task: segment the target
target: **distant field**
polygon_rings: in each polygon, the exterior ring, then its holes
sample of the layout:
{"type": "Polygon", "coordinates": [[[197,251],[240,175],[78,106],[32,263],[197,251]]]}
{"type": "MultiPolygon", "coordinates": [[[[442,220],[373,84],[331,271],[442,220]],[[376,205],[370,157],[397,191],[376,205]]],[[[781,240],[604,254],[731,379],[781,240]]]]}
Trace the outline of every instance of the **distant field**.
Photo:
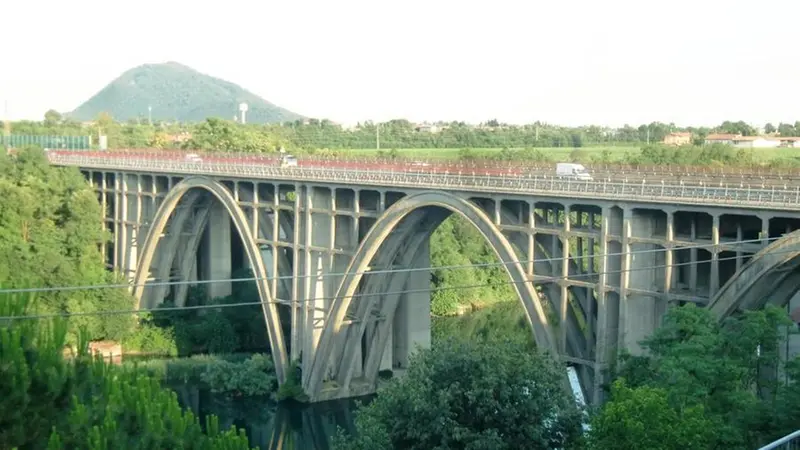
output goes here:
{"type": "MultiPolygon", "coordinates": [[[[401,156],[410,158],[429,159],[457,159],[461,149],[454,148],[438,149],[397,149],[401,156]]],[[[633,146],[609,146],[607,147],[582,147],[577,150],[584,156],[598,154],[604,150],[608,151],[612,160],[621,160],[627,152],[639,153],[640,147],[633,146]]],[[[753,149],[753,152],[762,157],[764,162],[776,159],[791,159],[800,160],[800,148],[767,148],[763,149],[753,149]]],[[[555,161],[569,161],[571,153],[577,149],[574,148],[565,148],[536,148],[540,151],[548,155],[555,161]]],[[[378,151],[374,149],[348,149],[342,151],[346,154],[364,156],[376,156],[378,151]]],[[[476,148],[471,150],[479,157],[490,157],[502,150],[498,148],[476,148]]],[[[391,149],[381,149],[385,153],[391,149]]]]}
{"type": "MultiPolygon", "coordinates": [[[[401,156],[410,158],[431,159],[457,159],[461,149],[457,148],[446,148],[440,149],[435,148],[431,149],[396,149],[401,156]]],[[[608,150],[613,159],[619,159],[623,157],[626,152],[638,152],[640,147],[585,147],[577,150],[583,153],[593,154],[608,150]]],[[[538,148],[536,149],[548,155],[556,161],[564,161],[568,160],[570,155],[576,148],[538,148]]],[[[502,150],[499,148],[473,148],[472,151],[479,157],[490,157],[502,150]]],[[[343,151],[348,154],[368,156],[377,154],[377,149],[348,149],[343,151]]],[[[381,149],[385,153],[391,149],[381,149]]],[[[522,150],[520,149],[510,149],[513,150],[522,150]]]]}

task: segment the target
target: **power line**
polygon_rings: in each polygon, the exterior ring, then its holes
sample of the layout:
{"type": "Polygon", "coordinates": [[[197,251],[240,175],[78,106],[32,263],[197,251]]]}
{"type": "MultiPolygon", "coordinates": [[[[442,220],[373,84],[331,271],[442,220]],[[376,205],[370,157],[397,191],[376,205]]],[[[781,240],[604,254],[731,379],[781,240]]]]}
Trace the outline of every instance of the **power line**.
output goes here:
{"type": "Polygon", "coordinates": [[[294,276],[290,275],[278,276],[233,278],[210,280],[178,281],[159,281],[140,283],[128,283],[93,285],[28,288],[20,288],[0,289],[0,294],[13,293],[65,292],[104,289],[125,289],[133,287],[177,286],[182,285],[197,285],[221,283],[301,279],[310,278],[315,279],[355,275],[371,275],[412,272],[428,272],[434,270],[451,270],[467,268],[478,268],[501,267],[517,264],[562,262],[566,259],[570,260],[597,259],[605,257],[633,255],[683,250],[700,249],[722,245],[739,245],[774,241],[781,238],[773,238],[745,240],[716,244],[702,244],[674,247],[670,249],[662,248],[600,254],[586,254],[577,256],[542,258],[530,260],[516,260],[508,262],[502,262],[440,266],[431,266],[420,268],[382,269],[357,272],[331,272],[319,274],[300,275],[294,276]]]}
{"type": "MultiPolygon", "coordinates": [[[[196,305],[188,306],[161,307],[145,309],[135,309],[49,314],[39,314],[12,316],[0,316],[0,321],[33,320],[90,316],[99,316],[129,314],[141,314],[157,312],[216,309],[247,306],[255,306],[265,304],[292,305],[328,300],[336,300],[337,296],[328,296],[294,301],[278,300],[221,304],[196,305]]],[[[406,289],[397,291],[366,293],[357,293],[348,297],[352,299],[368,297],[444,291],[449,290],[476,289],[476,288],[529,283],[535,284],[533,280],[514,281],[506,281],[468,285],[415,289],[406,289]]],[[[561,276],[549,276],[550,283],[555,281],[589,277],[600,275],[616,274],[678,267],[696,264],[698,262],[685,262],[668,265],[661,265],[633,268],[626,270],[618,270],[561,276]]],[[[735,260],[737,256],[718,258],[718,261],[735,260]]],[[[773,252],[775,254],[795,253],[793,251],[786,250],[773,252]]],[[[591,289],[578,286],[578,288],[591,289]]]]}

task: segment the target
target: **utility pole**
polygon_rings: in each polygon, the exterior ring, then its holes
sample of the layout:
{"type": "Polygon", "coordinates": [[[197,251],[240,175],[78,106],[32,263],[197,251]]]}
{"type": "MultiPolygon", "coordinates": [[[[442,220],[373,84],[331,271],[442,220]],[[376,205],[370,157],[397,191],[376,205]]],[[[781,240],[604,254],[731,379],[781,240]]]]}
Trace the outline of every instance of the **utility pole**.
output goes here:
{"type": "Polygon", "coordinates": [[[152,126],[153,125],[152,120],[152,107],[150,104],[148,107],[148,121],[150,126],[152,126]]]}
{"type": "Polygon", "coordinates": [[[376,149],[379,150],[380,150],[380,122],[376,123],[376,149]]]}

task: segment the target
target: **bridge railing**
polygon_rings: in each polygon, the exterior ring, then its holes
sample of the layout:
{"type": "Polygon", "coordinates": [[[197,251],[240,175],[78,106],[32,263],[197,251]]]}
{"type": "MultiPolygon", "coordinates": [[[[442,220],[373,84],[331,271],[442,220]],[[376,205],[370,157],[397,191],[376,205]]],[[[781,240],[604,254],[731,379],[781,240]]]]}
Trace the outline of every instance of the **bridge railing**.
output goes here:
{"type": "Polygon", "coordinates": [[[128,158],[112,158],[101,156],[52,153],[49,158],[53,164],[112,170],[128,170],[159,173],[196,174],[293,181],[315,181],[340,184],[436,189],[448,189],[525,194],[545,193],[556,196],[619,200],[637,200],[647,202],[670,202],[715,205],[746,206],[752,208],[800,209],[800,187],[771,186],[765,187],[736,184],[694,184],[640,181],[634,182],[611,180],[580,181],[530,174],[498,174],[486,175],[478,172],[450,171],[410,172],[391,170],[365,170],[317,167],[292,167],[282,168],[276,165],[247,164],[234,159],[211,162],[192,162],[175,159],[147,159],[132,155],[128,158]]]}
{"type": "Polygon", "coordinates": [[[758,450],[796,450],[800,449],[800,429],[794,432],[765,446],[762,447],[758,450]]]}
{"type": "MultiPolygon", "coordinates": [[[[688,183],[713,182],[779,185],[797,183],[800,179],[800,169],[783,167],[767,167],[756,165],[745,167],[708,166],[623,164],[615,163],[584,163],[588,170],[596,175],[616,179],[661,179],[672,181],[683,180],[688,183]]],[[[354,155],[345,153],[334,155],[304,155],[299,157],[300,165],[311,164],[367,165],[374,166],[406,165],[420,162],[440,170],[459,171],[478,170],[549,173],[554,171],[554,163],[550,162],[518,160],[510,161],[486,159],[464,160],[446,160],[439,158],[424,158],[408,157],[397,159],[367,155],[354,155]]],[[[200,150],[182,149],[112,149],[102,153],[127,156],[138,155],[157,158],[183,159],[185,153],[198,153],[210,157],[243,161],[261,162],[276,161],[278,157],[277,153],[222,153],[218,152],[208,153],[200,150]]]]}

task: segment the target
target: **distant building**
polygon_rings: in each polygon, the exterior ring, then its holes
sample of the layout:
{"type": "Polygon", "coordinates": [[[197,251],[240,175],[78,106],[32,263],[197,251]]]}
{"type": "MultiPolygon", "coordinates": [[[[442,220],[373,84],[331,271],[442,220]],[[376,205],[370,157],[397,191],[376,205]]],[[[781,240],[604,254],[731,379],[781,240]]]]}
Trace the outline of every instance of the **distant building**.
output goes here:
{"type": "Polygon", "coordinates": [[[422,124],[420,125],[419,125],[415,128],[417,132],[438,133],[440,130],[439,126],[427,124],[422,124]]]}
{"type": "Polygon", "coordinates": [[[692,132],[673,132],[665,136],[663,140],[663,144],[667,145],[676,146],[689,145],[692,141],[692,132]]]}
{"type": "Polygon", "coordinates": [[[741,138],[741,135],[733,134],[709,134],[705,139],[705,144],[720,144],[733,145],[736,138],[741,138]]]}
{"type": "Polygon", "coordinates": [[[800,137],[775,137],[774,139],[780,140],[780,146],[783,147],[796,148],[800,148],[800,137]]]}
{"type": "Polygon", "coordinates": [[[740,136],[733,139],[733,145],[738,148],[776,148],[782,145],[780,139],[761,136],[740,136]]]}

